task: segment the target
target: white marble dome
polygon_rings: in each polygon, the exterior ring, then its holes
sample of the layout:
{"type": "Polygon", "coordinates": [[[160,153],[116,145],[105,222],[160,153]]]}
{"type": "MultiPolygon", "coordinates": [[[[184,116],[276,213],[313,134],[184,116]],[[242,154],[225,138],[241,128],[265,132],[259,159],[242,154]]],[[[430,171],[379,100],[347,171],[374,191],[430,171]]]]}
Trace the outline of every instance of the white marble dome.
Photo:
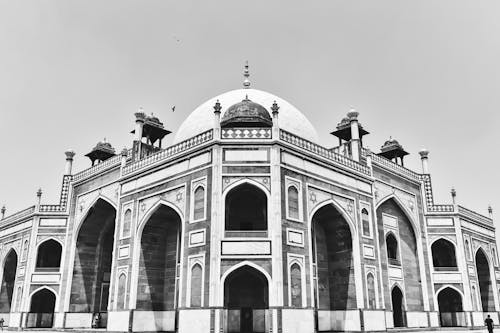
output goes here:
{"type": "Polygon", "coordinates": [[[307,118],[296,108],[284,99],[264,91],[253,89],[239,89],[230,91],[210,99],[195,109],[184,121],[180,126],[174,138],[174,144],[192,137],[200,133],[213,128],[214,106],[218,99],[222,107],[221,114],[221,119],[229,107],[244,100],[247,96],[251,101],[261,105],[271,114],[270,108],[275,100],[279,107],[279,127],[298,136],[313,142],[318,143],[319,139],[316,131],[307,118]]]}

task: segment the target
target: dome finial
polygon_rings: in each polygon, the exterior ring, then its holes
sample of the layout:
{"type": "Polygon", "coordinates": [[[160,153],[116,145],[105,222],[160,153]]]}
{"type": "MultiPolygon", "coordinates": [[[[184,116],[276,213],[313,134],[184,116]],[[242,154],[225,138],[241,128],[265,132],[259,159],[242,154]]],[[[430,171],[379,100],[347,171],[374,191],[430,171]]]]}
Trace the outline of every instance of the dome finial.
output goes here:
{"type": "Polygon", "coordinates": [[[244,80],[243,85],[245,89],[249,89],[250,88],[250,84],[249,75],[250,77],[249,70],[248,61],[246,61],[244,69],[244,74],[243,72],[244,78],[244,80]]]}

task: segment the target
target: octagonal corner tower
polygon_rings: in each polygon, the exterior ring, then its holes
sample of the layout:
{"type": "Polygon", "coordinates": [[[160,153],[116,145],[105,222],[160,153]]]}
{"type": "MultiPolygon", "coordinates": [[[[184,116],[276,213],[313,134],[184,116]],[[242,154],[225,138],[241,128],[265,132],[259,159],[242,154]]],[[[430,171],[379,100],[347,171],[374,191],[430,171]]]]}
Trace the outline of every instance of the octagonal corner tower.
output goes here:
{"type": "Polygon", "coordinates": [[[319,141],[317,132],[307,118],[295,107],[284,99],[270,93],[264,91],[253,89],[236,89],[216,96],[208,100],[196,108],[184,121],[179,128],[174,139],[174,143],[180,142],[212,128],[213,126],[213,107],[218,100],[222,107],[221,114],[223,119],[230,108],[236,104],[247,99],[261,106],[270,114],[270,108],[275,101],[279,106],[280,128],[296,135],[304,139],[317,143],[319,141]]]}

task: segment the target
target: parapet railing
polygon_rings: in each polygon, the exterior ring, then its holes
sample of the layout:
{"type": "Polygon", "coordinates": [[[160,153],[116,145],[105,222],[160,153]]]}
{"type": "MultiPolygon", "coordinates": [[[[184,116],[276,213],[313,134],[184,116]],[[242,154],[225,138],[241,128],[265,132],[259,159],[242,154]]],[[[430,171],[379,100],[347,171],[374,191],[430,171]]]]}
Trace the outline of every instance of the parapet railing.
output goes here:
{"type": "Polygon", "coordinates": [[[428,212],[449,213],[454,212],[454,205],[448,204],[434,204],[434,201],[431,180],[431,176],[428,174],[419,174],[419,178],[423,184],[426,204],[428,212]]]}
{"type": "MultiPolygon", "coordinates": [[[[73,180],[76,182],[81,181],[79,180],[85,179],[94,175],[102,171],[115,167],[121,163],[121,155],[117,155],[115,156],[110,158],[89,168],[77,173],[73,176],[73,180]]],[[[131,150],[129,150],[128,154],[131,155],[131,150]]]]}
{"type": "Polygon", "coordinates": [[[272,128],[222,128],[221,131],[221,138],[224,139],[272,139],[272,128]]]}
{"type": "Polygon", "coordinates": [[[17,212],[0,220],[1,225],[6,224],[20,219],[31,215],[35,212],[35,206],[32,206],[17,212]]]}
{"type": "Polygon", "coordinates": [[[286,142],[306,150],[314,153],[328,159],[336,162],[342,165],[367,175],[370,175],[370,169],[366,166],[359,163],[342,155],[336,153],[326,148],[299,137],[291,133],[284,130],[280,130],[280,139],[286,142]]]}
{"type": "Polygon", "coordinates": [[[68,198],[70,185],[73,178],[73,176],[69,175],[64,175],[61,190],[60,200],[59,204],[44,205],[40,205],[39,210],[41,212],[65,212],[67,207],[68,198]]]}
{"type": "MultiPolygon", "coordinates": [[[[387,159],[376,154],[371,154],[373,163],[384,166],[386,168],[400,175],[404,176],[413,180],[420,181],[420,174],[415,172],[412,170],[391,161],[387,159]]],[[[366,158],[368,153],[366,148],[361,148],[361,155],[366,158]]]]}
{"type": "Polygon", "coordinates": [[[191,138],[169,147],[163,150],[153,154],[147,157],[132,163],[126,166],[123,171],[123,175],[129,174],[144,167],[155,163],[164,159],[169,158],[173,156],[210,141],[213,139],[213,130],[211,129],[202,133],[191,138]]]}
{"type": "Polygon", "coordinates": [[[488,225],[493,225],[493,220],[490,218],[478,213],[459,205],[458,208],[458,212],[459,214],[469,218],[474,221],[478,221],[488,225]]]}

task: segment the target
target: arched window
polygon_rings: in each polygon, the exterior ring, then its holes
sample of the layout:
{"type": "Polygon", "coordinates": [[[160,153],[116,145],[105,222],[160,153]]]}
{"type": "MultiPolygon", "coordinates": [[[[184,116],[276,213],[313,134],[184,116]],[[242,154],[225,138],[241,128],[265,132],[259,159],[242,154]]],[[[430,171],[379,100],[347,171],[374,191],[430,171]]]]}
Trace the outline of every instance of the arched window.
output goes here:
{"type": "Polygon", "coordinates": [[[287,191],[287,195],[288,203],[287,201],[288,209],[288,216],[293,219],[299,219],[299,200],[298,191],[296,187],[294,186],[289,186],[287,191]]]}
{"type": "Polygon", "coordinates": [[[203,186],[199,186],[195,189],[194,193],[193,216],[193,220],[200,220],[204,218],[205,218],[205,190],[203,186]]]}
{"type": "Polygon", "coordinates": [[[495,248],[492,248],[492,254],[494,266],[498,266],[498,261],[497,254],[495,248]]]}
{"type": "Polygon", "coordinates": [[[22,261],[26,261],[28,256],[28,252],[29,246],[28,248],[29,242],[28,240],[25,240],[23,246],[22,261]]]}
{"type": "Polygon", "coordinates": [[[45,270],[58,270],[60,266],[62,247],[60,243],[52,239],[48,240],[39,245],[38,250],[36,266],[36,269],[45,270]]]}
{"type": "Polygon", "coordinates": [[[478,302],[477,291],[475,286],[473,286],[471,287],[471,291],[472,303],[473,311],[478,311],[478,302]]]}
{"type": "Polygon", "coordinates": [[[444,239],[439,239],[432,244],[431,248],[434,268],[438,270],[456,270],[457,267],[454,244],[449,241],[444,239]]]}
{"type": "Polygon", "coordinates": [[[262,190],[255,186],[250,184],[242,184],[230,190],[225,199],[225,222],[226,230],[235,231],[263,231],[267,230],[267,196],[262,190]]]}
{"type": "Polygon", "coordinates": [[[302,307],[302,291],[301,270],[300,266],[296,263],[294,263],[291,267],[290,271],[290,275],[291,301],[291,306],[296,307],[302,307]]]}
{"type": "Polygon", "coordinates": [[[193,307],[200,307],[202,306],[201,302],[202,290],[202,268],[200,264],[196,264],[192,267],[191,272],[191,283],[190,306],[193,307]]]}
{"type": "Polygon", "coordinates": [[[472,260],[471,250],[469,240],[467,239],[465,239],[465,243],[464,243],[467,259],[468,260],[472,260]]]}
{"type": "Polygon", "coordinates": [[[122,237],[126,237],[130,236],[131,225],[132,217],[132,211],[129,209],[128,208],[125,212],[123,222],[123,226],[122,237]]]}
{"type": "Polygon", "coordinates": [[[369,214],[367,210],[368,209],[363,208],[361,212],[362,225],[363,235],[369,237],[371,237],[371,231],[369,218],[369,214]]]}
{"type": "Polygon", "coordinates": [[[387,237],[386,235],[386,240],[387,254],[389,261],[390,264],[395,265],[399,265],[398,250],[398,242],[396,238],[393,233],[388,233],[387,237]]]}
{"type": "Polygon", "coordinates": [[[375,309],[376,307],[376,297],[375,284],[375,280],[374,276],[371,272],[367,274],[367,279],[368,305],[368,309],[375,309]]]}
{"type": "Polygon", "coordinates": [[[117,306],[118,310],[124,310],[125,308],[126,288],[126,282],[127,278],[125,273],[121,273],[119,277],[118,284],[118,297],[117,306]]]}
{"type": "Polygon", "coordinates": [[[19,286],[17,289],[16,298],[16,302],[15,311],[20,312],[21,312],[20,309],[22,297],[22,287],[19,286]]]}

